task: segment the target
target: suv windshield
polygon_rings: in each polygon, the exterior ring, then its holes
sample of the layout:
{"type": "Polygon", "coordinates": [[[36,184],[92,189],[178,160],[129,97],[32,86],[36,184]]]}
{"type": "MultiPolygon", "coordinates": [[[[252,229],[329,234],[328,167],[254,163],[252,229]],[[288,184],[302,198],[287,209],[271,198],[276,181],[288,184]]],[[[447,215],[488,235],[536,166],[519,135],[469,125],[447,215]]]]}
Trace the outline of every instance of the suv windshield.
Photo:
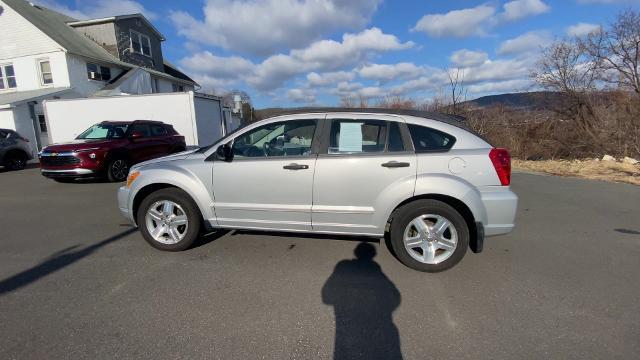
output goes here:
{"type": "Polygon", "coordinates": [[[76,139],[113,139],[124,138],[129,124],[98,124],[91,127],[79,135],[76,139]]]}

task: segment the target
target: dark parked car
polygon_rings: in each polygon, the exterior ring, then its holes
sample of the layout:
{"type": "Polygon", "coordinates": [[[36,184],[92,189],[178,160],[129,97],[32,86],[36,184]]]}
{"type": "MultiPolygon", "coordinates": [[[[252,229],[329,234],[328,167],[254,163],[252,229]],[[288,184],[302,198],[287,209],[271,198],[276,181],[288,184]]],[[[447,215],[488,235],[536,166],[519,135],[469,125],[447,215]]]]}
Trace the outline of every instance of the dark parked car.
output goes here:
{"type": "Polygon", "coordinates": [[[144,120],[139,120],[131,122],[106,121],[95,125],[86,130],[71,142],[51,145],[43,149],[39,155],[43,175],[60,181],[64,181],[84,177],[105,177],[110,181],[122,181],[126,179],[129,167],[133,164],[185,150],[186,146],[184,137],[178,134],[172,126],[161,122],[144,120]]]}
{"type": "Polygon", "coordinates": [[[31,148],[29,145],[29,140],[23,137],[13,130],[7,129],[0,129],[0,166],[3,166],[11,170],[18,170],[23,169],[26,165],[27,161],[33,159],[31,148]]]}

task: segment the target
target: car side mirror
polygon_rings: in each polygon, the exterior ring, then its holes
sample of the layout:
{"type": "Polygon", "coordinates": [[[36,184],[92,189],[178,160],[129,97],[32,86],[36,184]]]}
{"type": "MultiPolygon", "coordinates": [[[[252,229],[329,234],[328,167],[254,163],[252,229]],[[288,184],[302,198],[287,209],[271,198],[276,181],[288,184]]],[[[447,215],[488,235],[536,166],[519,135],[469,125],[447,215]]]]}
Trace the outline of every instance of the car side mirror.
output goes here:
{"type": "Polygon", "coordinates": [[[230,143],[229,143],[221,145],[217,148],[216,153],[216,158],[223,161],[227,162],[231,162],[233,158],[233,152],[230,143]]]}

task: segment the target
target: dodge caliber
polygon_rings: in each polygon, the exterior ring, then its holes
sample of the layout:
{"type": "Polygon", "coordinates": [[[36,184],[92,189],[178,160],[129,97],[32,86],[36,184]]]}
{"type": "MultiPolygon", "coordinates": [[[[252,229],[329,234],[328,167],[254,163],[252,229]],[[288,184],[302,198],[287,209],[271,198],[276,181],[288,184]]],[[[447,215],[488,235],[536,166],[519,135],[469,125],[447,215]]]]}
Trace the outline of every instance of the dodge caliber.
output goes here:
{"type": "Polygon", "coordinates": [[[394,254],[404,265],[420,271],[436,272],[445,270],[460,262],[469,248],[476,253],[482,251],[485,237],[509,233],[514,227],[517,197],[510,189],[511,166],[509,153],[505,149],[495,148],[452,116],[422,112],[383,112],[366,110],[291,114],[267,119],[238,130],[210,146],[145,162],[134,166],[129,171],[126,186],[119,188],[118,199],[120,212],[139,228],[145,240],[155,248],[168,251],[179,251],[188,248],[202,231],[221,229],[247,229],[380,237],[388,236],[394,254]]]}

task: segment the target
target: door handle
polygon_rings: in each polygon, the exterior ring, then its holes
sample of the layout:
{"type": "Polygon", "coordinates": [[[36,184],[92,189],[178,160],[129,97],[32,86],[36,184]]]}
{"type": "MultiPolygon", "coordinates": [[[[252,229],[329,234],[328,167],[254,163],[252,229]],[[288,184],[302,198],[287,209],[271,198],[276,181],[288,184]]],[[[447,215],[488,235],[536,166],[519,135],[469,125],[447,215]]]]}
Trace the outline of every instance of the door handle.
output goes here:
{"type": "Polygon", "coordinates": [[[307,169],[310,167],[307,165],[298,164],[294,163],[291,163],[291,164],[283,166],[284,169],[291,170],[300,170],[307,169]]]}
{"type": "Polygon", "coordinates": [[[411,165],[407,162],[400,162],[394,161],[391,161],[381,164],[382,167],[393,168],[408,167],[411,165]]]}

